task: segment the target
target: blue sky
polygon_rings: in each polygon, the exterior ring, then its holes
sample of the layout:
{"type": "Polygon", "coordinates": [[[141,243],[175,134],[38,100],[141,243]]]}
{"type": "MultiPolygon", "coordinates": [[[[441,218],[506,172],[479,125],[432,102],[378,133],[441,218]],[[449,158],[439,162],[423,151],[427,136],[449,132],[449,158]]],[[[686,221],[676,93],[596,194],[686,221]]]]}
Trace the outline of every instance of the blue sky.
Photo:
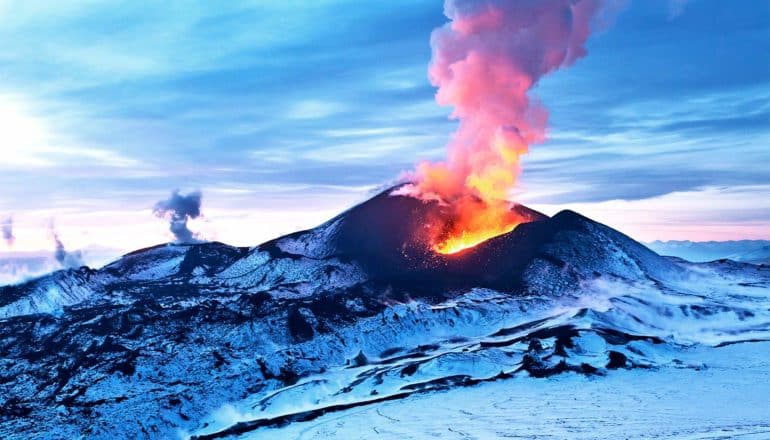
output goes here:
{"type": "MultiPolygon", "coordinates": [[[[203,218],[190,224],[206,237],[241,245],[256,244],[273,236],[314,225],[366,197],[421,159],[439,159],[456,122],[446,120],[450,109],[439,107],[426,77],[430,31],[445,22],[441,1],[394,0],[374,3],[357,1],[105,2],[96,1],[14,2],[0,0],[0,128],[5,135],[0,142],[0,217],[14,215],[18,249],[40,249],[50,245],[48,226],[53,220],[63,239],[76,247],[102,246],[127,250],[170,239],[166,224],[152,215],[152,206],[175,189],[203,191],[203,218]]],[[[534,92],[550,111],[549,141],[533,146],[525,161],[518,199],[550,214],[569,207],[642,239],[693,239],[770,238],[770,4],[765,0],[630,0],[611,26],[589,38],[587,58],[544,79],[534,92]]]]}

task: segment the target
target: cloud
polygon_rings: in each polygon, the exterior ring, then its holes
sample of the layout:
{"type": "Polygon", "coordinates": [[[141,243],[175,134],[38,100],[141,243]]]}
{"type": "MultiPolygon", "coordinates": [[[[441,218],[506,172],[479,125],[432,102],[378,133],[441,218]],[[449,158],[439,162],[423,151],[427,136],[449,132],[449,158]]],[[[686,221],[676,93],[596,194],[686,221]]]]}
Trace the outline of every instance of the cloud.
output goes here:
{"type": "Polygon", "coordinates": [[[50,254],[40,254],[36,255],[28,254],[5,254],[0,256],[0,286],[19,283],[54,271],[60,269],[60,265],[52,259],[50,254]]]}
{"type": "Polygon", "coordinates": [[[708,240],[731,240],[744,238],[755,239],[770,239],[770,200],[763,196],[770,190],[770,185],[735,185],[729,188],[706,186],[696,189],[666,193],[667,194],[636,200],[624,200],[620,199],[589,203],[583,202],[547,204],[534,204],[532,207],[550,215],[565,209],[571,209],[622,231],[638,240],[651,241],[661,239],[666,240],[686,238],[699,241],[708,240]],[[629,217],[635,221],[629,222],[629,217]]]}
{"type": "Polygon", "coordinates": [[[202,193],[199,191],[192,192],[186,195],[182,195],[178,190],[174,190],[168,200],[159,201],[153,208],[153,212],[157,217],[168,219],[170,223],[170,230],[178,243],[194,243],[199,241],[198,236],[187,228],[188,220],[197,218],[201,216],[201,211],[202,193]]]}
{"type": "Polygon", "coordinates": [[[321,119],[326,118],[340,112],[344,109],[344,106],[338,103],[314,100],[307,100],[295,103],[287,111],[286,116],[291,119],[321,119]]]}

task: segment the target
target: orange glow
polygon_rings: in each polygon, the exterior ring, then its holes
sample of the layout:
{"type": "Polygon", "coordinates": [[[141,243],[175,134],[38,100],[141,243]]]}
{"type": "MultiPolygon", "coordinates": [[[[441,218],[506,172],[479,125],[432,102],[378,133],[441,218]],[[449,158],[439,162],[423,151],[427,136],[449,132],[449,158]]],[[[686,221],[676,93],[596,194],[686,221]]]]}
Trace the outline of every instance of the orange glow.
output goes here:
{"type": "Polygon", "coordinates": [[[433,231],[431,243],[434,251],[441,254],[454,254],[477,245],[494,237],[511,231],[518,225],[527,221],[510,209],[510,204],[506,202],[489,203],[472,197],[464,197],[455,201],[451,206],[452,212],[440,222],[438,227],[433,231]]]}
{"type": "Polygon", "coordinates": [[[500,228],[489,229],[469,232],[464,230],[458,235],[451,236],[444,241],[433,246],[433,250],[438,253],[447,255],[456,253],[473,247],[491,238],[512,231],[518,224],[518,223],[501,226],[500,228]]]}

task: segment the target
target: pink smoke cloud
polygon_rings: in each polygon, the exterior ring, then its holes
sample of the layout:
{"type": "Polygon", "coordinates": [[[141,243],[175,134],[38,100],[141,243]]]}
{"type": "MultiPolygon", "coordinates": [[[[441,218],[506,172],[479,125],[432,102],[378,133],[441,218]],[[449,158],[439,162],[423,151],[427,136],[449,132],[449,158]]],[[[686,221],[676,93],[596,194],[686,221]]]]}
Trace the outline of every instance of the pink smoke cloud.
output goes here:
{"type": "Polygon", "coordinates": [[[543,76],[560,68],[569,66],[586,54],[585,43],[591,32],[592,22],[602,19],[600,14],[605,2],[601,0],[446,0],[445,13],[451,21],[433,32],[431,39],[433,55],[429,71],[430,82],[439,88],[435,98],[439,104],[454,107],[451,117],[459,120],[460,125],[447,146],[447,160],[437,163],[425,162],[418,165],[415,175],[417,193],[425,196],[434,194],[448,201],[468,194],[490,201],[505,199],[520,173],[519,160],[521,155],[527,153],[530,145],[545,140],[548,114],[545,108],[529,94],[543,76]]]}

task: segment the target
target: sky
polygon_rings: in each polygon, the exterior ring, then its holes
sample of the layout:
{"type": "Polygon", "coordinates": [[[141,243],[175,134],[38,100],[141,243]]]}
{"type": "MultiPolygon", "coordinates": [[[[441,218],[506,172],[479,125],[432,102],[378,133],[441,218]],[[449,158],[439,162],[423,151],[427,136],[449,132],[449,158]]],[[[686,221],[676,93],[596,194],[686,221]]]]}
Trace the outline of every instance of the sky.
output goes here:
{"type": "MultiPolygon", "coordinates": [[[[440,159],[457,122],[447,119],[451,109],[437,105],[427,75],[430,31],[446,22],[441,1],[395,0],[374,3],[355,0],[190,2],[12,1],[0,0],[0,220],[13,216],[14,246],[0,243],[0,252],[52,251],[51,226],[69,249],[109,249],[122,252],[172,240],[167,223],[153,215],[153,207],[176,189],[202,192],[202,216],[190,222],[189,228],[207,239],[245,246],[316,225],[393,183],[420,159],[440,159]]],[[[515,190],[515,200],[549,214],[570,208],[642,240],[690,239],[695,240],[770,239],[770,3],[766,0],[628,0],[612,24],[593,34],[587,43],[588,55],[573,66],[546,77],[533,92],[550,112],[548,141],[533,146],[524,160],[522,182],[515,190]]]]}

